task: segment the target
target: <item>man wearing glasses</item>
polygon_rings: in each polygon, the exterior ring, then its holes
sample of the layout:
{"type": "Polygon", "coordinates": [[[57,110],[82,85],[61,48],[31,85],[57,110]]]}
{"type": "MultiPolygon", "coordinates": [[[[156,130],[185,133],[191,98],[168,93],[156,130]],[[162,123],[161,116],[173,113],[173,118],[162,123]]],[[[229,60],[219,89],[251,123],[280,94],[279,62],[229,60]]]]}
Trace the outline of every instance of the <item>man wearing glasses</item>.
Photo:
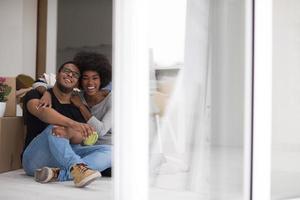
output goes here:
{"type": "Polygon", "coordinates": [[[52,107],[39,107],[41,95],[37,90],[32,90],[25,95],[24,100],[24,117],[27,128],[27,133],[24,150],[22,157],[22,165],[27,175],[34,176],[36,181],[43,183],[54,181],[61,181],[74,180],[75,186],[80,187],[84,187],[101,176],[101,171],[111,167],[111,151],[110,146],[104,145],[83,146],[82,141],[93,133],[93,128],[86,123],[80,112],[70,101],[73,89],[77,86],[80,75],[79,70],[74,62],[65,62],[59,69],[56,78],[56,82],[53,88],[48,90],[51,95],[52,101],[52,107]]]}

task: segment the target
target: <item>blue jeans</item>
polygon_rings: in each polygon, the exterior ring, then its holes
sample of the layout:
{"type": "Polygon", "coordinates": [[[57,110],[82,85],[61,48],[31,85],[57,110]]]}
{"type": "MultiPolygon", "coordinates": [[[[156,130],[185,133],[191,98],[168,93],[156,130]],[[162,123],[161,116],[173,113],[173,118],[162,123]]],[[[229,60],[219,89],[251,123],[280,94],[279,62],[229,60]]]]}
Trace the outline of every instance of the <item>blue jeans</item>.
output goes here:
{"type": "Polygon", "coordinates": [[[89,168],[100,171],[100,172],[110,167],[111,167],[111,145],[103,145],[83,146],[79,144],[75,145],[70,144],[68,139],[57,137],[52,134],[52,130],[53,126],[49,125],[46,129],[32,140],[25,150],[23,154],[22,162],[23,168],[27,175],[33,176],[36,169],[38,169],[46,166],[49,167],[56,167],[60,168],[60,171],[58,179],[60,181],[72,180],[73,177],[71,176],[70,171],[71,167],[75,164],[83,163],[87,164],[89,168]]]}

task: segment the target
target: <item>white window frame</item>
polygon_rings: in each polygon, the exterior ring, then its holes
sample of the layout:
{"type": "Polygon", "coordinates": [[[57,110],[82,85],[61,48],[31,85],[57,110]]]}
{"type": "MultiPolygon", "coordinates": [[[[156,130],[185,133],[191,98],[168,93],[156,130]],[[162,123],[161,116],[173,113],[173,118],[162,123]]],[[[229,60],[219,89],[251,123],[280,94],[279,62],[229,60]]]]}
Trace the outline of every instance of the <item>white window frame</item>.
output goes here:
{"type": "Polygon", "coordinates": [[[272,0],[256,0],[254,6],[254,87],[253,110],[253,154],[252,163],[253,161],[252,170],[252,200],[271,199],[271,150],[272,104],[272,0]]]}
{"type": "Polygon", "coordinates": [[[113,6],[113,67],[113,87],[114,85],[113,104],[114,160],[113,170],[114,178],[114,200],[148,200],[148,178],[149,142],[148,138],[149,134],[149,66],[147,38],[148,18],[147,12],[148,8],[147,3],[148,0],[115,0],[113,6]]]}
{"type": "Polygon", "coordinates": [[[245,65],[244,78],[245,76],[244,85],[244,128],[244,139],[243,150],[244,154],[243,155],[244,160],[243,187],[243,195],[244,199],[251,199],[251,190],[252,168],[252,112],[253,80],[253,0],[245,0],[245,8],[244,6],[245,14],[245,50],[244,48],[245,54],[245,65]]]}

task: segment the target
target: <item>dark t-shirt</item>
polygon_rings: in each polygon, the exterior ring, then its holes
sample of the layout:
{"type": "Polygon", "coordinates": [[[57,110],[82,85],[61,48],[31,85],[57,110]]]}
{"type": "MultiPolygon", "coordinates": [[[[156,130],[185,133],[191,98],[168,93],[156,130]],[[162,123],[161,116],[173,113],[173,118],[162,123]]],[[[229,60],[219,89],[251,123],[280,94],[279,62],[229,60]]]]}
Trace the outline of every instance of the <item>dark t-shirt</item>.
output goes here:
{"type": "MultiPolygon", "coordinates": [[[[27,126],[27,133],[25,141],[24,150],[26,149],[26,148],[32,140],[46,128],[49,124],[45,123],[33,115],[29,112],[28,111],[26,106],[28,101],[32,99],[40,99],[41,95],[38,91],[33,89],[26,94],[24,98],[24,111],[23,115],[24,117],[24,121],[27,126]]],[[[49,91],[52,97],[52,108],[63,115],[72,119],[78,122],[82,122],[84,123],[86,122],[78,108],[72,104],[61,104],[56,97],[53,92],[52,89],[47,90],[49,91]]]]}

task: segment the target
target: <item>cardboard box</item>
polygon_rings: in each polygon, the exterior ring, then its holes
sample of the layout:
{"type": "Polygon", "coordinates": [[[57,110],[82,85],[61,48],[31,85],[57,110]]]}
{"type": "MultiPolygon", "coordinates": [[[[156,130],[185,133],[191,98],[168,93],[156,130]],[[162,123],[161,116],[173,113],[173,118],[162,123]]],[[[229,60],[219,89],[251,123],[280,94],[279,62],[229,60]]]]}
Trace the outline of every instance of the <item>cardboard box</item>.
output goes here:
{"type": "Polygon", "coordinates": [[[14,77],[5,77],[6,79],[5,83],[10,86],[12,87],[11,93],[7,96],[8,100],[6,104],[6,108],[5,110],[4,117],[15,117],[16,115],[16,78],[14,77]]]}
{"type": "Polygon", "coordinates": [[[1,117],[0,120],[0,173],[21,168],[21,163],[20,156],[23,149],[25,134],[23,119],[23,117],[1,117]]]}

